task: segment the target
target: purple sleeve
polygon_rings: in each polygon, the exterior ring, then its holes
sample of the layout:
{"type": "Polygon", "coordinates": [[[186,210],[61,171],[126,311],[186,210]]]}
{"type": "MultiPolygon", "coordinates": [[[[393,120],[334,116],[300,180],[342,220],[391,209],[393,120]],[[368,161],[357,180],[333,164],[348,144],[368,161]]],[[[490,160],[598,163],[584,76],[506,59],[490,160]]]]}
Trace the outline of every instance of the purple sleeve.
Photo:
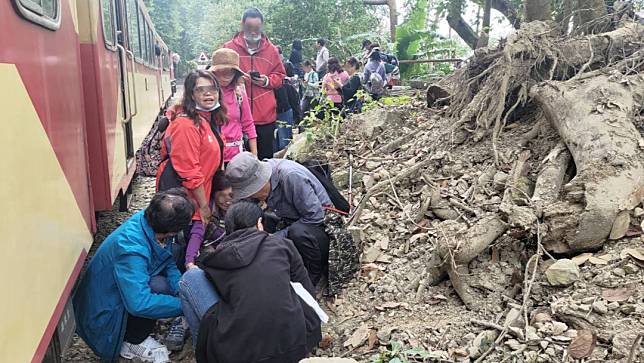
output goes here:
{"type": "Polygon", "coordinates": [[[187,247],[185,260],[185,264],[193,263],[197,255],[202,243],[204,238],[205,230],[203,225],[201,221],[193,221],[193,225],[191,229],[189,241],[187,247]]]}

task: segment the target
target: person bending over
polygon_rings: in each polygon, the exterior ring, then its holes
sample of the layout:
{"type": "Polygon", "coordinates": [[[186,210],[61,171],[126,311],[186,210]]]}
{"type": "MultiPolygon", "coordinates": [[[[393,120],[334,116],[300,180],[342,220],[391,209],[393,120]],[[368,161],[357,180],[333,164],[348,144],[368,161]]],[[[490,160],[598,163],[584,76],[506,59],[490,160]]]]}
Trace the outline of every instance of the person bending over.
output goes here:
{"type": "Polygon", "coordinates": [[[263,212],[255,203],[243,201],[235,204],[226,212],[225,222],[227,235],[215,251],[201,256],[197,263],[200,268],[187,270],[180,283],[180,293],[185,315],[194,331],[200,326],[197,337],[196,358],[198,363],[250,363],[254,362],[271,363],[294,363],[305,357],[321,340],[320,319],[313,309],[303,302],[293,288],[292,283],[300,283],[310,297],[314,292],[301,258],[292,242],[278,235],[271,235],[263,231],[262,218],[263,212]]]}
{"type": "Polygon", "coordinates": [[[174,318],[182,314],[181,303],[177,295],[180,275],[172,257],[171,238],[188,226],[195,209],[182,189],[169,189],[154,196],[146,209],[135,214],[107,237],[91,259],[74,295],[73,300],[78,334],[102,360],[115,361],[120,356],[127,359],[137,358],[146,362],[162,363],[170,362],[167,348],[150,336],[158,319],[174,318]]]}
{"type": "Polygon", "coordinates": [[[293,241],[302,258],[314,287],[328,271],[329,237],[325,229],[324,221],[327,207],[331,207],[332,203],[324,187],[314,175],[304,166],[296,162],[284,159],[269,159],[260,162],[252,153],[241,153],[231,160],[226,171],[226,175],[233,189],[233,200],[253,199],[266,202],[269,209],[285,222],[287,226],[276,233],[293,241]]]}

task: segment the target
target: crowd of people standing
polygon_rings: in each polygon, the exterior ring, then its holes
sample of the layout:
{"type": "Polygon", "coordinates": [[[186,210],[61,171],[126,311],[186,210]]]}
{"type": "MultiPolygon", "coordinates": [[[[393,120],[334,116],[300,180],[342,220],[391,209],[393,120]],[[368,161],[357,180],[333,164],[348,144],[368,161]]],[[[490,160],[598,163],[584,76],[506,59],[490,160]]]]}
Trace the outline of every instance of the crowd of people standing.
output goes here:
{"type": "Polygon", "coordinates": [[[326,226],[328,213],[339,210],[338,193],[330,179],[309,167],[293,161],[273,158],[275,152],[287,145],[294,129],[316,103],[338,112],[360,112],[360,89],[378,98],[394,72],[386,72],[386,62],[377,44],[364,45],[366,63],[364,75],[360,75],[361,60],[352,56],[343,63],[330,55],[325,39],[316,40],[317,56],[315,60],[304,59],[302,41],[294,40],[288,60],[265,34],[263,13],[254,8],[244,11],[239,32],[221,48],[213,52],[210,68],[191,72],[185,79],[182,101],[166,110],[164,127],[159,124],[146,142],[159,142],[158,162],[148,171],[156,176],[157,192],[146,209],[135,214],[107,237],[90,261],[73,296],[78,334],[102,360],[116,361],[119,357],[157,363],[169,362],[170,351],[182,349],[190,332],[197,362],[239,362],[292,363],[308,356],[321,340],[321,324],[328,319],[315,300],[317,289],[328,277],[330,234],[326,226]],[[163,343],[152,336],[158,319],[172,319],[163,343]]]}

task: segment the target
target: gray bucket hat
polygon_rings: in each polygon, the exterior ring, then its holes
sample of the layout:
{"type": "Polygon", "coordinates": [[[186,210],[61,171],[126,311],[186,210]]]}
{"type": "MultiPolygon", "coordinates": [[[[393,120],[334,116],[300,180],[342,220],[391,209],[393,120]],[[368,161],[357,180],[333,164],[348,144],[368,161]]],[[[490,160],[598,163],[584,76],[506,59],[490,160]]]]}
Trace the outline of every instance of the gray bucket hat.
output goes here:
{"type": "Polygon", "coordinates": [[[272,174],[272,168],[269,163],[258,160],[256,156],[249,152],[242,152],[234,157],[227,166],[225,174],[233,189],[233,197],[234,201],[246,199],[260,191],[269,181],[272,174]]]}

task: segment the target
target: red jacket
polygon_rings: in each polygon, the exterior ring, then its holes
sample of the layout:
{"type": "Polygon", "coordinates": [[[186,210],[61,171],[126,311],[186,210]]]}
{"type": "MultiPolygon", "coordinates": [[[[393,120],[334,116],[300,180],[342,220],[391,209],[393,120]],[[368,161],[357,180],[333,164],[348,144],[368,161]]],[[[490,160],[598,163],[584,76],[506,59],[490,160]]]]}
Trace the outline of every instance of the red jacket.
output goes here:
{"type": "Polygon", "coordinates": [[[255,125],[265,125],[275,122],[277,117],[276,110],[276,102],[273,90],[282,86],[286,73],[278,52],[276,48],[265,35],[262,35],[258,51],[252,55],[248,52],[243,34],[240,32],[234,36],[232,40],[226,43],[224,47],[235,50],[240,55],[240,67],[246,74],[255,71],[263,75],[268,76],[269,80],[267,87],[263,87],[253,84],[250,80],[246,80],[246,87],[249,98],[251,102],[251,108],[255,125]]]}
{"type": "MultiPolygon", "coordinates": [[[[190,197],[195,200],[191,190],[203,185],[207,201],[211,198],[212,185],[213,177],[222,164],[222,150],[224,141],[220,136],[213,133],[208,122],[209,113],[198,112],[202,118],[198,128],[192,119],[181,115],[172,121],[165,132],[164,141],[161,146],[161,155],[165,160],[160,164],[157,174],[157,183],[170,159],[176,172],[183,180],[182,185],[189,190],[190,197]],[[170,150],[169,159],[166,160],[167,151],[165,138],[169,140],[170,150]]],[[[193,220],[200,220],[199,208],[196,208],[193,220]]]]}

